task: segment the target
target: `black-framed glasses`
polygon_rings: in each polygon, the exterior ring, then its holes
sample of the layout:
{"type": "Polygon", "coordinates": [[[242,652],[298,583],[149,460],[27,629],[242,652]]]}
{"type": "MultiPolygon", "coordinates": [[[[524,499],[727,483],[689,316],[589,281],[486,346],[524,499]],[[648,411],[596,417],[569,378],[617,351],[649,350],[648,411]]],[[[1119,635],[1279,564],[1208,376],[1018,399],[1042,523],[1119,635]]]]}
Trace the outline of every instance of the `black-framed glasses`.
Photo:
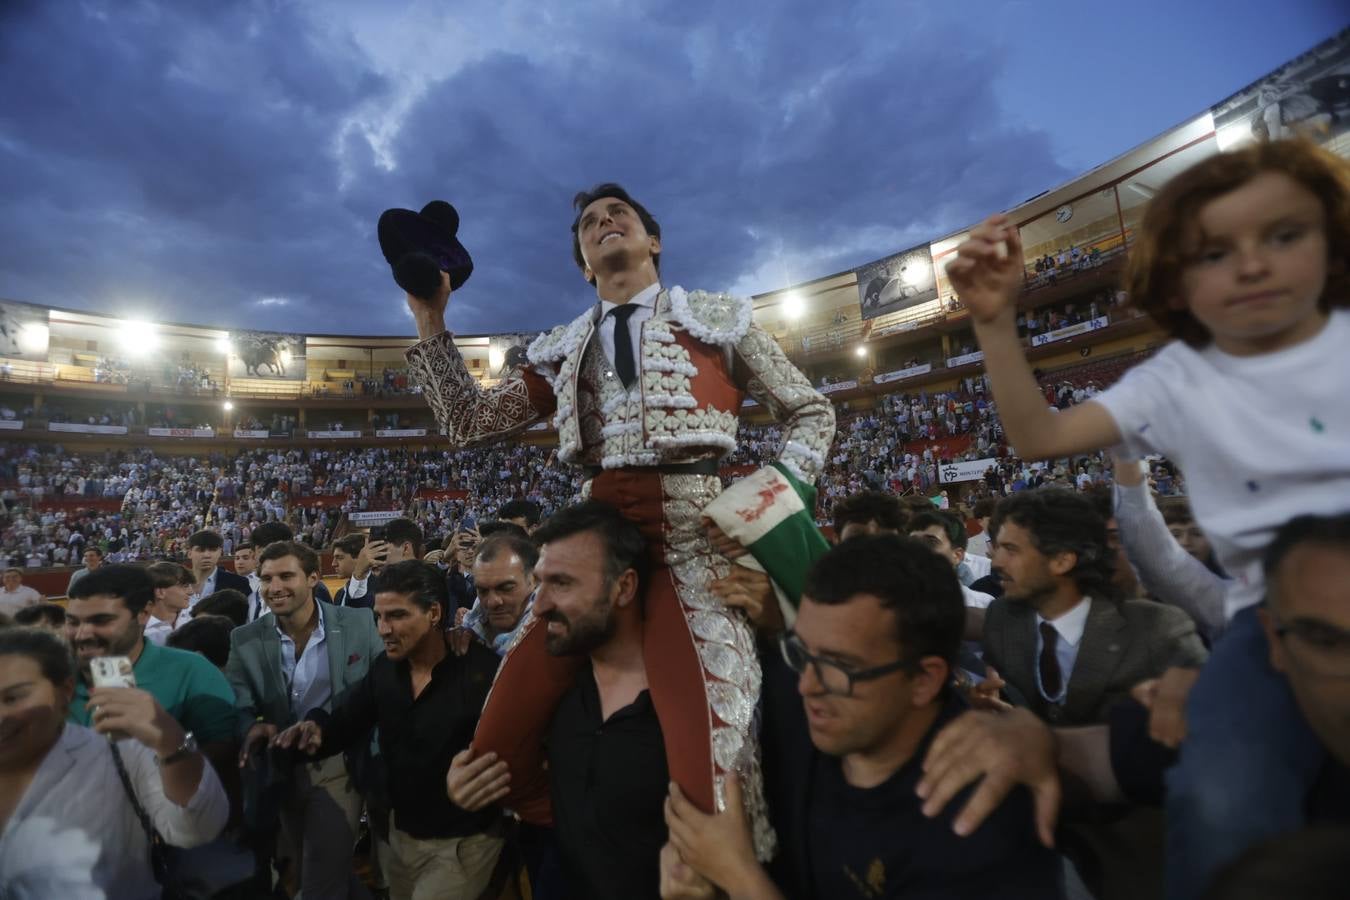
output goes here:
{"type": "Polygon", "coordinates": [[[1287,623],[1275,619],[1275,633],[1284,643],[1290,655],[1301,667],[1321,676],[1338,679],[1350,678],[1350,633],[1333,625],[1313,620],[1300,619],[1287,623]]]}
{"type": "Polygon", "coordinates": [[[873,680],[912,666],[912,660],[902,659],[885,665],[859,670],[811,654],[795,632],[787,631],[780,638],[779,643],[784,660],[793,671],[800,675],[811,666],[825,693],[837,696],[851,697],[855,683],[873,680]]]}

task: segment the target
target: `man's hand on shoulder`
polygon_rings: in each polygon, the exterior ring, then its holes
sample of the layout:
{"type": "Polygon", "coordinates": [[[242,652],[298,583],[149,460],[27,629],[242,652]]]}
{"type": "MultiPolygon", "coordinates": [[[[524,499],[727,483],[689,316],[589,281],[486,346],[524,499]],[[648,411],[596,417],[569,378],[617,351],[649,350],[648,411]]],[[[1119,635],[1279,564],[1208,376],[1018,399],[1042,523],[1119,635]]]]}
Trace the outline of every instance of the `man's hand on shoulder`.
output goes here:
{"type": "Polygon", "coordinates": [[[915,791],[924,800],[923,813],[931,817],[940,813],[961,790],[978,781],[978,786],[956,818],[952,827],[960,836],[970,835],[999,806],[1016,785],[1026,785],[1033,793],[1039,838],[1046,847],[1054,846],[1054,830],[1061,799],[1061,788],[1057,768],[1056,742],[1052,730],[1028,710],[1017,708],[1004,712],[968,711],[942,729],[934,739],[923,762],[924,775],[915,791]]]}

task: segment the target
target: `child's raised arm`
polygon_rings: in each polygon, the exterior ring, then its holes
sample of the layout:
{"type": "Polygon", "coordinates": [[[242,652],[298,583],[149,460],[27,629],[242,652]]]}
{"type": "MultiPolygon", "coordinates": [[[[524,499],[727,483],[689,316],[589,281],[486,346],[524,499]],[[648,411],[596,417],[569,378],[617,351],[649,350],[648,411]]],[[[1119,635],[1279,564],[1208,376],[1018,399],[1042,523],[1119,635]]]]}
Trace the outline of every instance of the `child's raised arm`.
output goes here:
{"type": "Polygon", "coordinates": [[[997,410],[1007,436],[1019,456],[1025,459],[1058,458],[1113,445],[1122,437],[1107,408],[1092,401],[1058,412],[1051,411],[1026,359],[1015,328],[1016,303],[1023,283],[1023,253],[1018,229],[1002,214],[995,214],[973,229],[946,270],[961,302],[970,310],[974,331],[984,355],[984,364],[991,381],[997,410]]]}

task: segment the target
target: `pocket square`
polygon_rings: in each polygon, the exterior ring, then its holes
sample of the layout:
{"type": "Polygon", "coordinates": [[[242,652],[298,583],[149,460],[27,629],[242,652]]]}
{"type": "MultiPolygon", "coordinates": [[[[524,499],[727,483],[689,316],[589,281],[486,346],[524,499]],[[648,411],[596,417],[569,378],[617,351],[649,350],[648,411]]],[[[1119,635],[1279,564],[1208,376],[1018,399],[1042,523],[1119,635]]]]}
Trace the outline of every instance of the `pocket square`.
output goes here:
{"type": "Polygon", "coordinates": [[[352,653],[347,660],[347,664],[350,665],[359,661],[361,658],[359,653],[352,653]]]}

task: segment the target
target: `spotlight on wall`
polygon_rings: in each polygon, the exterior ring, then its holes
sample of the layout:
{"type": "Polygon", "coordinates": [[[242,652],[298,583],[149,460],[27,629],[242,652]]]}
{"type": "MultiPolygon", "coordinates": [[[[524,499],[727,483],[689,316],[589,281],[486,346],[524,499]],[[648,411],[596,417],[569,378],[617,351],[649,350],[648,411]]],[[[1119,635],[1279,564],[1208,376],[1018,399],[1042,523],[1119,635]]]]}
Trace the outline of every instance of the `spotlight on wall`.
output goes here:
{"type": "Polygon", "coordinates": [[[119,335],[119,341],[124,351],[133,356],[143,356],[156,349],[159,344],[159,336],[154,325],[143,321],[127,321],[122,324],[119,335]]]}
{"type": "Polygon", "coordinates": [[[855,351],[855,355],[861,358],[866,357],[867,353],[866,347],[860,344],[855,351]]]}

